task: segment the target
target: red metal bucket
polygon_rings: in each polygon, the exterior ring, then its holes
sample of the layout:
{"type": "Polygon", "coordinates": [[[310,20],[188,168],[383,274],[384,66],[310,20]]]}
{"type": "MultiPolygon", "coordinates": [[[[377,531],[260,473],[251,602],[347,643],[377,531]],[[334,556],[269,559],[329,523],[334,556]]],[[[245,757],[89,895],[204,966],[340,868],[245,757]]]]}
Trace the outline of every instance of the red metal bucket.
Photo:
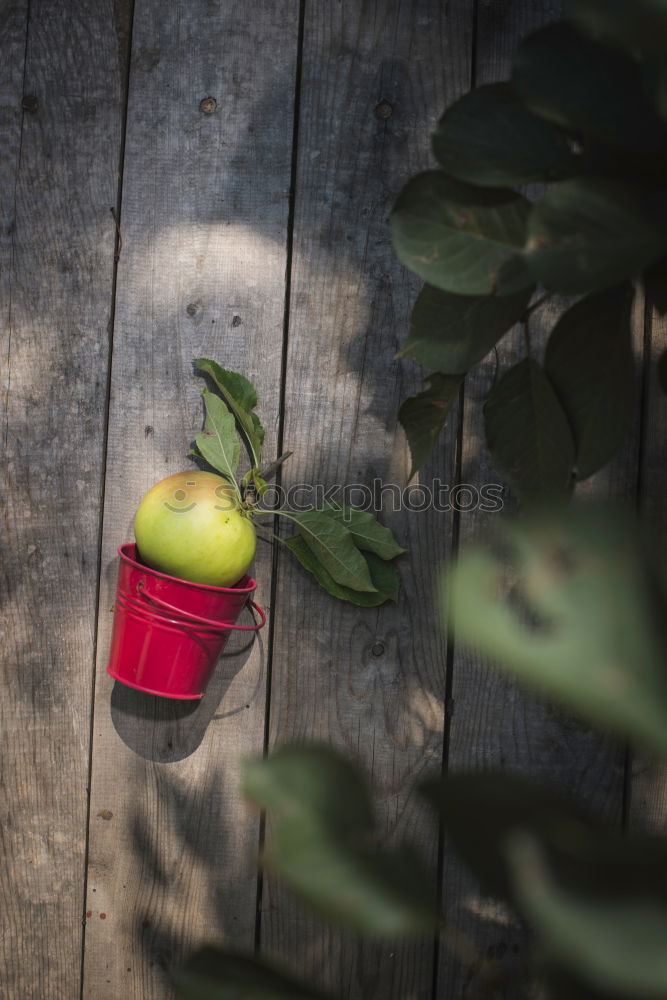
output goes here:
{"type": "Polygon", "coordinates": [[[231,630],[256,631],[266,623],[265,613],[249,598],[256,588],[255,580],[246,576],[235,587],[225,588],[188,582],[151,569],[139,561],[136,544],[127,543],[117,548],[120,559],[110,657],[106,672],[123,684],[150,694],[177,699],[198,699],[202,697],[231,630]],[[260,623],[250,626],[235,625],[236,621],[247,603],[259,613],[260,623]]]}

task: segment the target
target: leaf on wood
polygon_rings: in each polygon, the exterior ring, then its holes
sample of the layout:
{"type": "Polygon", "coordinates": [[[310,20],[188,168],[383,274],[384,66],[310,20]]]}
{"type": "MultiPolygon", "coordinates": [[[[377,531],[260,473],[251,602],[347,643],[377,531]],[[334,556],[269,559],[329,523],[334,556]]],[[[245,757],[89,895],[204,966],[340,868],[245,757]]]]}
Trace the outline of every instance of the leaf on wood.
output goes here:
{"type": "Polygon", "coordinates": [[[574,444],[567,418],[549,381],[540,365],[532,359],[526,359],[506,372],[491,391],[484,406],[484,423],[487,444],[495,464],[521,499],[533,501],[566,496],[570,492],[574,454],[574,444]]]}
{"type": "Polygon", "coordinates": [[[512,830],[519,828],[527,830],[553,846],[554,841],[581,837],[585,829],[599,831],[602,827],[591,819],[587,812],[561,792],[533,779],[508,772],[463,773],[442,776],[423,784],[420,791],[437,810],[443,823],[448,842],[479,881],[483,891],[500,898],[513,900],[513,882],[504,849],[507,837],[512,830]]]}
{"type": "Polygon", "coordinates": [[[636,190],[629,185],[616,180],[588,177],[555,183],[534,207],[529,220],[526,262],[535,279],[550,289],[575,294],[598,290],[639,274],[650,263],[664,254],[667,243],[666,230],[649,214],[636,190]]]}
{"type": "Polygon", "coordinates": [[[208,463],[236,486],[236,476],[240,451],[240,444],[234,418],[220,397],[213,393],[205,390],[203,396],[206,410],[205,431],[197,434],[195,440],[198,450],[208,463]]]}
{"type": "Polygon", "coordinates": [[[373,584],[370,574],[368,564],[357,547],[349,530],[341,523],[322,511],[312,508],[303,512],[291,512],[290,516],[297,524],[299,533],[312,553],[338,584],[356,591],[375,593],[377,588],[373,584]]]}
{"type": "Polygon", "coordinates": [[[461,557],[448,582],[453,622],[458,638],[489,656],[510,673],[559,701],[586,718],[667,756],[667,675],[665,671],[665,648],[647,572],[630,520],[602,508],[574,506],[502,526],[499,539],[506,556],[487,546],[470,547],[461,557]]]}
{"type": "Polygon", "coordinates": [[[398,418],[406,434],[411,453],[412,463],[409,479],[424,465],[433,449],[444,426],[452,407],[458,398],[460,388],[463,382],[463,375],[444,375],[436,373],[424,380],[429,383],[429,387],[421,392],[407,398],[399,409],[398,418]]]}
{"type": "Polygon", "coordinates": [[[410,180],[399,196],[391,216],[394,247],[401,261],[431,284],[446,291],[467,295],[510,294],[533,284],[520,258],[525,239],[529,202],[512,190],[475,187],[451,177],[441,171],[427,171],[410,180]]]}
{"type": "Polygon", "coordinates": [[[518,48],[513,65],[512,86],[530,109],[553,123],[602,141],[612,146],[646,150],[666,149],[667,143],[667,127],[654,110],[645,88],[639,63],[617,47],[611,47],[584,36],[567,22],[560,22],[543,28],[526,38],[518,48]]]}
{"type": "Polygon", "coordinates": [[[633,289],[629,283],[618,287],[588,296],[574,305],[559,319],[550,336],[545,353],[545,371],[568,418],[575,442],[575,476],[581,480],[586,479],[607,463],[620,446],[632,423],[637,396],[637,382],[632,346],[631,318],[633,289]]]}
{"type": "Polygon", "coordinates": [[[312,574],[323,588],[333,597],[363,607],[376,607],[390,600],[395,601],[398,593],[399,580],[396,568],[393,564],[384,560],[369,552],[364,555],[375,591],[371,593],[363,592],[339,585],[314,554],[300,535],[295,535],[284,540],[285,545],[290,549],[304,569],[312,574]]]}
{"type": "Polygon", "coordinates": [[[478,87],[455,102],[440,120],[433,136],[433,150],[439,162],[448,174],[472,184],[507,187],[538,181],[552,181],[573,175],[579,171],[581,157],[574,153],[568,136],[560,128],[532,113],[521,101],[508,83],[498,83],[478,87]]]}
{"type": "Polygon", "coordinates": [[[211,947],[204,947],[192,956],[175,974],[178,1000],[326,1000],[331,998],[314,986],[296,978],[291,972],[273,963],[237,951],[211,947]]]}
{"type": "Polygon", "coordinates": [[[408,551],[397,543],[390,529],[380,523],[373,514],[368,511],[342,504],[330,504],[322,509],[324,513],[343,524],[351,534],[355,544],[359,549],[373,553],[383,560],[391,560],[408,551]]]}
{"type": "Polygon", "coordinates": [[[226,370],[210,359],[198,358],[193,363],[197,370],[210,376],[234,415],[251,449],[254,465],[259,467],[261,460],[261,454],[265,431],[255,413],[251,412],[257,404],[257,393],[252,383],[241,374],[226,370]]]}
{"type": "Polygon", "coordinates": [[[399,356],[409,356],[430,369],[445,374],[464,374],[485,356],[526,311],[534,288],[529,287],[513,295],[499,296],[464,296],[446,292],[426,284],[418,296],[412,314],[409,335],[399,356]]]}
{"type": "Polygon", "coordinates": [[[520,830],[509,835],[506,850],[515,881],[515,890],[522,910],[533,927],[550,958],[584,978],[592,987],[610,991],[612,995],[629,995],[639,1000],[654,1000],[667,994],[667,900],[664,893],[640,891],[635,897],[615,896],[613,883],[599,886],[597,892],[585,892],[572,880],[559,880],[538,840],[529,833],[520,830]]]}
{"type": "Polygon", "coordinates": [[[407,845],[388,851],[380,848],[368,789],[356,767],[330,747],[315,745],[283,746],[267,759],[256,760],[245,767],[244,792],[259,807],[268,810],[269,835],[263,859],[265,865],[281,877],[300,898],[327,918],[361,932],[392,937],[432,932],[436,922],[433,873],[429,874],[416,850],[407,845]]]}

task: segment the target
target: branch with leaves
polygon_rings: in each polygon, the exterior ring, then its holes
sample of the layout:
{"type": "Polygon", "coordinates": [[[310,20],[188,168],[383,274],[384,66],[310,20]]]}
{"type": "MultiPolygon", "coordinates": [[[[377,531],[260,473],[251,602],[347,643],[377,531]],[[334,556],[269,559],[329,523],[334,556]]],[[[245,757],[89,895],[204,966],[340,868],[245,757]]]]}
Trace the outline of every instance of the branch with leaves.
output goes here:
{"type": "Polygon", "coordinates": [[[243,375],[225,369],[210,359],[201,358],[194,361],[195,369],[210,380],[214,390],[203,390],[206,417],[203,431],[196,435],[193,456],[202,459],[233,487],[238,505],[257,527],[291,551],[301,565],[332,596],[359,606],[372,607],[397,598],[398,574],[394,560],[406,551],[396,541],[391,531],[379,523],[371,512],[341,504],[328,503],[297,511],[285,508],[265,509],[259,505],[268,488],[268,481],[292,453],[281,454],[266,470],[261,469],[265,431],[255,410],[258,400],[255,388],[243,375]],[[296,528],[296,533],[286,538],[271,532],[261,520],[262,515],[277,516],[296,528]],[[240,434],[245,439],[252,466],[238,482],[241,445],[240,434]]]}
{"type": "Polygon", "coordinates": [[[640,283],[650,303],[663,313],[667,308],[667,110],[664,49],[654,39],[667,37],[667,17],[661,5],[647,0],[629,6],[597,0],[572,0],[567,9],[569,20],[543,28],[527,38],[516,52],[510,81],[478,87],[445,110],[431,141],[439,167],[410,179],[396,202],[391,219],[394,247],[402,262],[427,282],[416,301],[407,340],[400,353],[431,369],[427,388],[406,400],[398,413],[413,455],[413,473],[428,459],[468,373],[516,323],[524,322],[554,294],[567,306],[550,333],[543,360],[534,356],[526,335],[526,357],[501,374],[483,406],[486,441],[496,466],[522,500],[562,497],[606,464],[618,449],[631,424],[638,400],[631,325],[633,300],[640,283]],[[544,192],[534,201],[517,189],[538,181],[544,192]]]}

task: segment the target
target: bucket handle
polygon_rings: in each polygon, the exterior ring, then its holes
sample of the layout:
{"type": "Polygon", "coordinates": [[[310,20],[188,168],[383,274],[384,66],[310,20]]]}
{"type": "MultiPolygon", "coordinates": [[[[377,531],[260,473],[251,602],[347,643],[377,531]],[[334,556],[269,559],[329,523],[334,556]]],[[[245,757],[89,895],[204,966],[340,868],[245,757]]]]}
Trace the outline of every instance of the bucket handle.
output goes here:
{"type": "Polygon", "coordinates": [[[243,626],[230,623],[224,623],[217,620],[205,618],[183,610],[153,595],[147,594],[142,583],[138,582],[137,589],[147,601],[189,620],[222,631],[232,630],[245,631],[257,631],[266,625],[266,616],[262,608],[249,598],[247,602],[260,616],[261,622],[252,626],[243,626]]]}

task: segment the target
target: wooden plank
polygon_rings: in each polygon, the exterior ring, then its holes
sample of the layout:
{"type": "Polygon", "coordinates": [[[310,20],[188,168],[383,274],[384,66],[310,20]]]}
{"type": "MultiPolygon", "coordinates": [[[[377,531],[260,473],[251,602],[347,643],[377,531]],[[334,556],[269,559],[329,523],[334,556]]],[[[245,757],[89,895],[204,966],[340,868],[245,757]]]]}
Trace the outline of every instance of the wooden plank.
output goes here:
{"type": "MultiPolygon", "coordinates": [[[[546,781],[559,784],[610,819],[619,823],[622,815],[625,756],[622,747],[573,719],[551,704],[536,698],[501,675],[491,664],[462,648],[455,649],[448,763],[449,770],[503,768],[530,773],[546,781]]],[[[525,938],[513,917],[499,904],[481,896],[477,886],[452,853],[446,849],[443,868],[443,893],[447,922],[467,939],[484,959],[504,960],[509,965],[520,960],[525,938]]],[[[476,59],[477,85],[506,77],[517,41],[544,22],[558,19],[558,7],[551,3],[516,3],[510,7],[483,5],[479,11],[476,59]]],[[[466,378],[463,431],[462,481],[478,485],[502,481],[492,465],[484,443],[482,404],[498,371],[504,371],[524,356],[523,330],[517,329],[500,343],[497,360],[493,355],[466,378]]],[[[637,471],[638,435],[635,431],[613,463],[585,485],[583,494],[633,498],[637,471]]],[[[443,948],[440,957],[436,996],[443,998],[459,998],[475,985],[475,975],[443,948]]],[[[563,302],[549,302],[531,321],[531,342],[538,359],[563,302]]],[[[460,544],[462,548],[492,526],[494,517],[503,515],[475,513],[461,516],[460,544]]],[[[641,356],[641,303],[635,321],[636,349],[641,356]]],[[[509,985],[507,995],[514,995],[509,985]]]]}
{"type": "MultiPolygon", "coordinates": [[[[642,442],[639,487],[639,510],[650,528],[654,551],[659,565],[663,565],[667,544],[667,522],[665,478],[667,441],[667,399],[658,379],[656,366],[661,355],[667,348],[667,317],[661,317],[654,309],[650,315],[649,340],[646,360],[644,412],[642,426],[642,442]]],[[[631,767],[630,794],[627,805],[629,827],[636,829],[664,833],[667,828],[667,767],[659,761],[638,754],[633,756],[631,767]]]]}
{"type": "MultiPolygon", "coordinates": [[[[285,470],[286,485],[306,484],[405,484],[409,467],[404,439],[395,429],[398,404],[419,383],[417,369],[391,359],[407,332],[409,313],[418,285],[398,263],[391,249],[387,218],[394,199],[407,178],[429,164],[428,139],[442,108],[467,88],[470,72],[471,4],[424,1],[409,5],[391,2],[352,4],[308,3],[306,8],[284,435],[285,447],[295,451],[285,470]]],[[[437,624],[435,585],[440,566],[450,548],[451,515],[432,510],[420,513],[396,512],[385,517],[410,552],[401,565],[402,593],[398,604],[365,611],[332,600],[290,560],[281,558],[278,576],[270,715],[270,744],[316,738],[333,741],[364,764],[376,787],[383,843],[412,836],[435,864],[437,830],[426,822],[411,793],[423,773],[440,767],[445,694],[446,641],[437,624]]],[[[342,934],[312,918],[278,883],[266,880],[261,917],[261,946],[337,989],[345,997],[383,998],[431,995],[433,943],[377,945],[342,934]]],[[[454,420],[431,472],[451,485],[457,427],[454,420]]]]}
{"type": "Polygon", "coordinates": [[[109,208],[115,202],[121,125],[119,54],[110,2],[53,3],[31,0],[28,42],[26,49],[27,4],[4,5],[2,29],[2,80],[0,84],[3,214],[0,227],[3,318],[4,461],[2,470],[4,602],[1,683],[0,757],[2,764],[0,819],[3,859],[0,877],[3,998],[69,1000],[79,995],[89,738],[104,435],[105,388],[115,232],[109,208]]]}
{"type": "MultiPolygon", "coordinates": [[[[267,434],[266,453],[274,454],[278,425],[298,9],[290,2],[212,5],[205,0],[164,4],[154,0],[136,0],[121,221],[123,247],[119,265],[103,549],[103,573],[94,732],[84,996],[101,1000],[119,997],[163,1000],[172,995],[168,972],[194,946],[206,940],[253,944],[256,895],[257,818],[245,810],[238,791],[240,757],[263,749],[267,632],[255,644],[237,643],[235,655],[225,655],[207,697],[197,708],[134,694],[105,675],[116,570],[115,546],[131,537],[132,515],[146,488],[166,475],[191,466],[186,452],[202,421],[201,382],[191,377],[191,359],[206,355],[248,375],[258,386],[267,434]],[[217,103],[212,114],[200,110],[200,101],[210,97],[217,103]]],[[[268,604],[271,552],[264,548],[256,565],[259,602],[268,604]]]]}

